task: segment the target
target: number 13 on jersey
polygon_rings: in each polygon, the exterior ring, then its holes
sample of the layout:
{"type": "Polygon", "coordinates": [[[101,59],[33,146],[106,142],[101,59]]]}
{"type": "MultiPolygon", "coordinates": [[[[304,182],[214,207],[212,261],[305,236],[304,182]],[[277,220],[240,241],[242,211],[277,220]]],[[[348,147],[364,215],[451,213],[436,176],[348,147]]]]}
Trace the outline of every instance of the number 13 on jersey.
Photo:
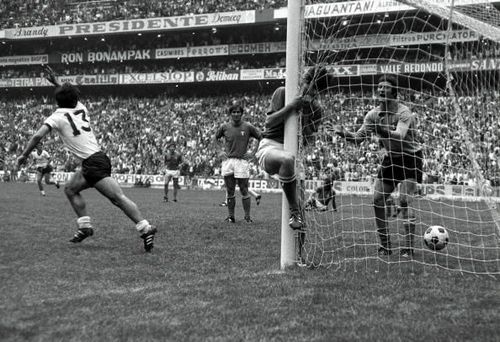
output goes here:
{"type": "Polygon", "coordinates": [[[90,122],[86,119],[85,111],[83,110],[78,110],[73,113],[65,113],[64,115],[67,119],[73,131],[73,135],[76,136],[80,135],[82,130],[86,132],[91,132],[90,122]]]}

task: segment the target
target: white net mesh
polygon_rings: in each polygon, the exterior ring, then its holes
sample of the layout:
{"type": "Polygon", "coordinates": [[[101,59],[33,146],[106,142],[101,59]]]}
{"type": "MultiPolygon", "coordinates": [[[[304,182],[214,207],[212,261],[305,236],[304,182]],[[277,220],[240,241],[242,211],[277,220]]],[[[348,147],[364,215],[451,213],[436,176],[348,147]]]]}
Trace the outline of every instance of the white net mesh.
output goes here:
{"type": "Polygon", "coordinates": [[[308,230],[300,250],[302,259],[310,265],[340,268],[350,264],[367,267],[372,261],[399,264],[403,262],[435,266],[466,273],[500,275],[500,223],[497,205],[500,195],[500,124],[499,79],[500,57],[499,12],[494,4],[484,1],[464,0],[446,1],[364,1],[319,3],[306,0],[304,34],[304,67],[326,64],[331,77],[328,90],[321,96],[326,112],[314,144],[299,146],[299,158],[305,165],[307,181],[303,184],[308,230]],[[344,125],[350,132],[359,129],[367,112],[378,105],[375,92],[379,77],[385,73],[397,76],[399,102],[409,107],[419,120],[416,129],[424,156],[423,179],[413,199],[409,217],[415,216],[414,253],[413,259],[403,258],[399,252],[411,239],[405,226],[410,221],[401,215],[398,190],[386,202],[387,224],[392,244],[392,255],[381,257],[377,252],[380,243],[375,222],[373,199],[374,185],[382,155],[379,140],[375,134],[359,144],[351,143],[333,133],[333,125],[344,125]],[[433,225],[444,226],[450,236],[446,248],[436,251],[428,248],[423,238],[426,230],[433,225]],[[314,190],[325,184],[324,179],[333,173],[336,209],[314,190]]]}

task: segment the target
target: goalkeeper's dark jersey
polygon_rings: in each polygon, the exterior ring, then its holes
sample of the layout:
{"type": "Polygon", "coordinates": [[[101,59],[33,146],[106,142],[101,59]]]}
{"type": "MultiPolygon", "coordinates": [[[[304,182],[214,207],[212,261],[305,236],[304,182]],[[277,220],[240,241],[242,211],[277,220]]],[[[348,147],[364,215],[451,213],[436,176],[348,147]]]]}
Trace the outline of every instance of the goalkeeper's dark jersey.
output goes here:
{"type": "Polygon", "coordinates": [[[421,146],[417,139],[416,132],[417,119],[416,115],[412,113],[408,107],[399,103],[398,106],[397,113],[383,112],[379,106],[371,110],[366,115],[362,127],[354,134],[356,138],[361,137],[366,137],[375,132],[375,125],[382,125],[387,127],[391,130],[396,130],[399,121],[408,125],[408,130],[405,136],[401,139],[389,138],[384,138],[380,137],[380,142],[389,154],[394,155],[413,154],[421,150],[421,146]]]}

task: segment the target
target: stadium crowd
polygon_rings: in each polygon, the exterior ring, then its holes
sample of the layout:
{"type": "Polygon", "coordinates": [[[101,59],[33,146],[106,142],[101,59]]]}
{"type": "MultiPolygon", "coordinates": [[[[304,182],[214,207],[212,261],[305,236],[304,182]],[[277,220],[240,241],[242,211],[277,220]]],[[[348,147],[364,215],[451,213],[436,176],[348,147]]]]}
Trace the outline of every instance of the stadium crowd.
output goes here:
{"type": "MultiPolygon", "coordinates": [[[[163,166],[163,153],[167,142],[175,141],[186,162],[182,170],[183,175],[211,177],[220,174],[220,154],[213,143],[213,135],[216,128],[229,119],[226,112],[230,98],[221,96],[201,97],[174,97],[161,96],[153,98],[113,97],[88,97],[85,101],[92,115],[93,126],[100,143],[112,158],[113,171],[119,173],[137,173],[158,174],[163,166]]],[[[418,114],[422,141],[425,147],[425,170],[428,182],[440,181],[453,184],[471,184],[475,181],[469,156],[475,154],[485,176],[495,182],[500,176],[500,104],[498,95],[492,94],[460,98],[461,115],[454,114],[449,98],[432,96],[428,94],[407,93],[399,96],[418,114]],[[467,119],[462,121],[462,116],[467,114],[467,119]],[[469,142],[474,142],[473,150],[469,142]]],[[[324,97],[324,103],[327,113],[313,145],[304,147],[302,153],[307,178],[320,177],[325,168],[339,168],[343,180],[368,180],[375,175],[380,156],[378,142],[375,138],[359,145],[347,144],[331,132],[332,125],[341,124],[352,130],[361,125],[364,115],[374,104],[371,94],[354,93],[346,94],[340,92],[324,97]]],[[[5,170],[13,170],[16,155],[25,144],[27,138],[55,108],[49,99],[30,98],[22,101],[10,100],[0,102],[0,123],[3,128],[0,138],[5,170]]],[[[265,113],[269,103],[269,94],[247,93],[232,96],[245,104],[245,119],[262,129],[265,113]]],[[[59,144],[46,143],[45,148],[54,155],[54,166],[61,171],[72,171],[75,166],[67,152],[58,148],[59,144]]],[[[251,177],[267,177],[254,162],[251,177]]]]}

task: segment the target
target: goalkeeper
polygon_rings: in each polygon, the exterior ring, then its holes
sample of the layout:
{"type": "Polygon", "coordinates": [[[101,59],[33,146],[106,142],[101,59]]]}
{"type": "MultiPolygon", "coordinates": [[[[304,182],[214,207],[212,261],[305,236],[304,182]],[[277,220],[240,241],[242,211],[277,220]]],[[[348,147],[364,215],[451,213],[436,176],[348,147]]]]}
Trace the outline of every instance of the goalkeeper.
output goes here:
{"type": "Polygon", "coordinates": [[[374,134],[378,136],[386,152],[378,172],[374,187],[374,208],[376,225],[380,241],[379,256],[387,256],[392,254],[390,236],[387,227],[387,220],[385,206],[387,197],[401,184],[400,191],[400,203],[401,213],[404,223],[406,240],[405,245],[400,251],[402,257],[409,258],[413,257],[413,240],[415,233],[415,217],[409,212],[417,186],[422,180],[422,168],[423,164],[422,149],[416,138],[417,119],[407,106],[399,103],[397,99],[398,88],[397,77],[390,75],[384,75],[379,78],[376,92],[378,96],[379,105],[368,112],[365,116],[363,124],[357,132],[350,132],[341,126],[337,126],[335,130],[337,134],[349,141],[360,142],[374,134]]]}

